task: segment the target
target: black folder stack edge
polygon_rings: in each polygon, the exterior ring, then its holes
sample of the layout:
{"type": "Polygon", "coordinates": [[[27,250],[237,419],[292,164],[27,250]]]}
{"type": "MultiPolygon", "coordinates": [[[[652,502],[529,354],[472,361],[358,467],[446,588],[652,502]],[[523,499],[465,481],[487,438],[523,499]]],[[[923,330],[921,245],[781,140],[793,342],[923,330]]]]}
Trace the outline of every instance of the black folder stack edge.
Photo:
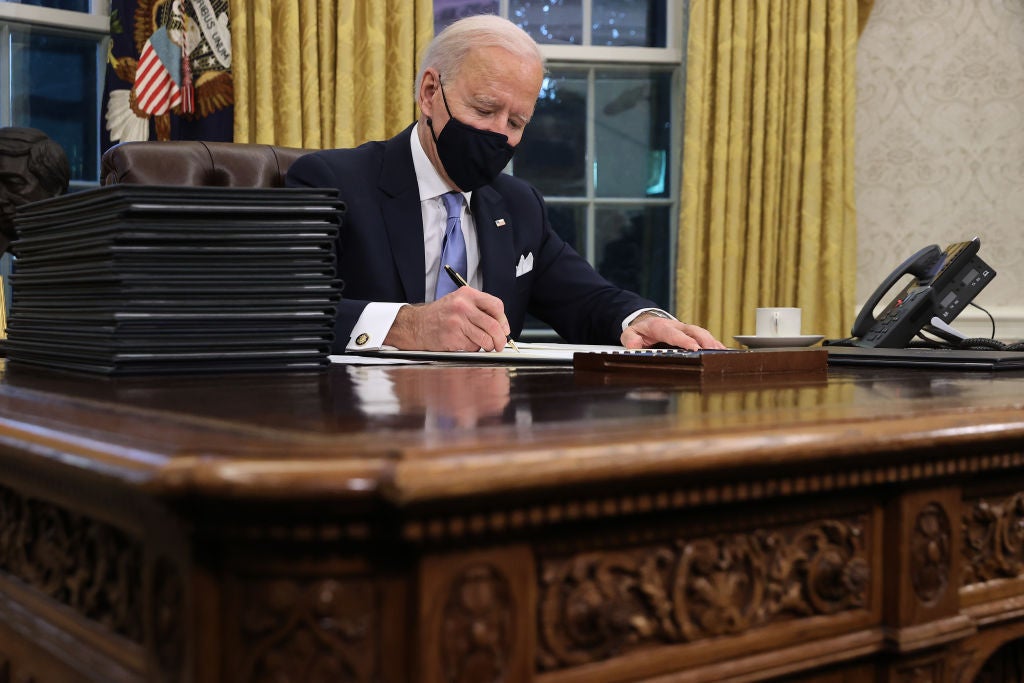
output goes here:
{"type": "Polygon", "coordinates": [[[12,276],[12,306],[7,328],[6,353],[10,361],[106,375],[324,369],[327,365],[339,293],[334,248],[344,209],[334,190],[113,185],[30,204],[18,210],[15,272],[12,276]]]}

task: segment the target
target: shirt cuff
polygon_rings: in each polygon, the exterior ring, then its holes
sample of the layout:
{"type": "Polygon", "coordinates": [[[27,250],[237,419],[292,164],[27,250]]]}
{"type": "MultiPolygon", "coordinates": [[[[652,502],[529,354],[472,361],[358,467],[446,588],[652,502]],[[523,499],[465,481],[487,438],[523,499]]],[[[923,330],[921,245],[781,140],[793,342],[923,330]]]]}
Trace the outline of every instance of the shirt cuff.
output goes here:
{"type": "Polygon", "coordinates": [[[396,318],[399,310],[406,303],[376,302],[370,302],[363,310],[352,330],[351,335],[345,350],[350,351],[379,350],[384,346],[384,341],[396,318]]]}
{"type": "Polygon", "coordinates": [[[622,323],[622,331],[624,331],[638,316],[647,311],[656,311],[673,320],[679,321],[674,316],[663,310],[658,308],[643,308],[645,309],[640,309],[629,315],[622,323]]]}

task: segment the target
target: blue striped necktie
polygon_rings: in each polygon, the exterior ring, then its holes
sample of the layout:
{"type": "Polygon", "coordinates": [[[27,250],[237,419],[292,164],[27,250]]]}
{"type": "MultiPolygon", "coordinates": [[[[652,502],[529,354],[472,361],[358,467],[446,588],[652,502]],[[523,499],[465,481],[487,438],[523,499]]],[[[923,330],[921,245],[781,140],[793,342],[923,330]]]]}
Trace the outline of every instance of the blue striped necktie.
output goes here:
{"type": "Polygon", "coordinates": [[[444,271],[444,266],[449,265],[465,278],[468,278],[466,246],[461,225],[461,213],[463,202],[463,196],[461,192],[449,192],[441,196],[447,210],[447,217],[446,228],[442,250],[435,296],[435,301],[455,290],[457,286],[444,271]]]}

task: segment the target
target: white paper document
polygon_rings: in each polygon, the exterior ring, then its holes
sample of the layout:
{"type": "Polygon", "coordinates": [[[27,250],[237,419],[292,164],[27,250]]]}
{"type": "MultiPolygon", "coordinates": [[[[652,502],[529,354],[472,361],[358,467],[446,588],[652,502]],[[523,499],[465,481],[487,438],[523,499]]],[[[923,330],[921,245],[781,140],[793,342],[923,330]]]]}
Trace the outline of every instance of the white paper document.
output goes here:
{"type": "Polygon", "coordinates": [[[574,353],[597,352],[620,352],[625,349],[620,346],[586,345],[570,344],[517,342],[518,352],[509,345],[500,351],[456,352],[434,351],[416,351],[400,350],[389,347],[353,354],[329,357],[332,362],[358,364],[365,358],[366,364],[379,363],[385,360],[424,361],[450,361],[505,364],[544,363],[549,364],[572,365],[574,353]]]}

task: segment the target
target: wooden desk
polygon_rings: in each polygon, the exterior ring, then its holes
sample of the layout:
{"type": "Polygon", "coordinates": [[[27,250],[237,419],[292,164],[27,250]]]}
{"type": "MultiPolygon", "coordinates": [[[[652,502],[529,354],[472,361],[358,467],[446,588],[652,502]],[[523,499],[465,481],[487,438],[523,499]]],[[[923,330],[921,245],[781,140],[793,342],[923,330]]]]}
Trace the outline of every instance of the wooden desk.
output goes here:
{"type": "Polygon", "coordinates": [[[322,376],[105,379],[59,375],[10,365],[0,379],[0,682],[377,681],[407,683],[682,681],[1018,681],[1024,629],[1024,376],[834,369],[826,382],[740,388],[682,386],[665,377],[631,379],[540,368],[464,367],[335,367],[322,376]]]}

